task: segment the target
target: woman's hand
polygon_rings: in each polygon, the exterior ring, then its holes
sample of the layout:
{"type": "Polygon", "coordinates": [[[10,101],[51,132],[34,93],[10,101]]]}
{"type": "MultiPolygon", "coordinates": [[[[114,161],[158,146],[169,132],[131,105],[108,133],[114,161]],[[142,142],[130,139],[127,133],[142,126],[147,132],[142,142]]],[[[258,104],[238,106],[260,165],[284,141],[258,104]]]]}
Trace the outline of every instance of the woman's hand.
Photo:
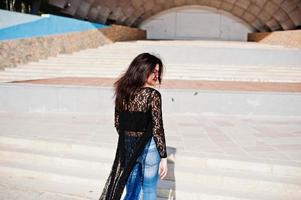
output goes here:
{"type": "Polygon", "coordinates": [[[167,158],[161,158],[161,160],[159,166],[159,174],[161,181],[166,175],[168,170],[167,165],[167,158]]]}

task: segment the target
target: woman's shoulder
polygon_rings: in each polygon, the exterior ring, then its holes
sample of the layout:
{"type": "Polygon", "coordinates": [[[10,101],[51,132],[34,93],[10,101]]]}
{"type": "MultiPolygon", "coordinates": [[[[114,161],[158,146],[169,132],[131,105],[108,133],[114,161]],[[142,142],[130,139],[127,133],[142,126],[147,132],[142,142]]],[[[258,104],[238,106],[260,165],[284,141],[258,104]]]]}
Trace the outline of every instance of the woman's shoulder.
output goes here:
{"type": "Polygon", "coordinates": [[[151,87],[150,87],[146,86],[148,87],[143,87],[143,89],[145,89],[149,91],[151,93],[155,95],[156,93],[156,95],[160,95],[161,97],[161,95],[160,91],[155,88],[151,87]]]}

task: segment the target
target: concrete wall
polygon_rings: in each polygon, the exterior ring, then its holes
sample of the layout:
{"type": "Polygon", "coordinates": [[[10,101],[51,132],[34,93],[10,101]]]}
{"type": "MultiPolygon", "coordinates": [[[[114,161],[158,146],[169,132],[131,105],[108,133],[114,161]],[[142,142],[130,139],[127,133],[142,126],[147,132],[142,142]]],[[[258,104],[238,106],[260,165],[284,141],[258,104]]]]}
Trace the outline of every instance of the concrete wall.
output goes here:
{"type": "Polygon", "coordinates": [[[248,33],[254,32],[254,29],[237,17],[231,14],[221,10],[203,6],[184,6],[180,7],[169,9],[159,13],[149,18],[138,27],[147,30],[147,39],[194,39],[217,40],[223,40],[246,41],[248,33]]]}
{"type": "MultiPolygon", "coordinates": [[[[301,116],[301,93],[295,92],[266,92],[234,91],[205,90],[197,89],[160,89],[162,96],[162,109],[165,114],[181,113],[218,114],[251,115],[268,115],[291,116],[301,116]]],[[[47,112],[76,113],[80,114],[87,113],[102,113],[109,114],[113,113],[114,105],[113,92],[113,88],[109,87],[77,86],[45,85],[22,83],[0,83],[0,111],[19,112],[47,112]]]]}
{"type": "Polygon", "coordinates": [[[7,67],[14,67],[20,64],[24,64],[33,61],[37,61],[42,58],[46,58],[50,56],[55,56],[60,53],[70,53],[89,48],[96,48],[102,45],[118,41],[145,39],[146,37],[146,32],[140,29],[117,25],[112,25],[111,27],[99,29],[90,30],[81,32],[77,32],[62,34],[45,36],[22,39],[10,40],[4,41],[0,41],[0,47],[1,51],[0,58],[0,69],[7,67]]]}
{"type": "Polygon", "coordinates": [[[270,32],[254,33],[250,33],[248,36],[248,41],[258,42],[261,43],[281,45],[288,47],[294,47],[301,48],[301,30],[293,30],[289,31],[280,31],[270,32]]]}

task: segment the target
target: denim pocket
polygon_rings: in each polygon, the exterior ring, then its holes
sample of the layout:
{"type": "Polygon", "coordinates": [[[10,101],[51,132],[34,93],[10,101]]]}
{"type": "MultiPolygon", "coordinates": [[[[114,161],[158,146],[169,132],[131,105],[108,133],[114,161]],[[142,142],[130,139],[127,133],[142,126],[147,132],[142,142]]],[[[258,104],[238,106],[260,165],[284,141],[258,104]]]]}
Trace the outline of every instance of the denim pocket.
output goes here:
{"type": "Polygon", "coordinates": [[[160,161],[160,156],[156,148],[151,148],[153,149],[148,149],[148,153],[147,153],[145,161],[145,165],[146,167],[155,165],[159,165],[158,164],[160,161]]]}

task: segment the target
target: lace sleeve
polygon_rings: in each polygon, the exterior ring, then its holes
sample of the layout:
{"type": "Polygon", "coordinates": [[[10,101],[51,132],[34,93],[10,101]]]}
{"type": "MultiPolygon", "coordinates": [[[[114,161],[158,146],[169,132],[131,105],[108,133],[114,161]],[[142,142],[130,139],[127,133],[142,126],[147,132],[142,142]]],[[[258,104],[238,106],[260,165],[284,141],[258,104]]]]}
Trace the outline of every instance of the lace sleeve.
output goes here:
{"type": "Polygon", "coordinates": [[[119,110],[117,110],[116,106],[115,108],[114,123],[114,125],[118,133],[119,133],[119,110]]]}
{"type": "Polygon", "coordinates": [[[163,123],[162,114],[161,95],[156,89],[154,93],[153,92],[153,97],[151,103],[151,110],[153,129],[153,134],[155,142],[161,158],[165,158],[167,157],[166,146],[164,130],[163,123]]]}

